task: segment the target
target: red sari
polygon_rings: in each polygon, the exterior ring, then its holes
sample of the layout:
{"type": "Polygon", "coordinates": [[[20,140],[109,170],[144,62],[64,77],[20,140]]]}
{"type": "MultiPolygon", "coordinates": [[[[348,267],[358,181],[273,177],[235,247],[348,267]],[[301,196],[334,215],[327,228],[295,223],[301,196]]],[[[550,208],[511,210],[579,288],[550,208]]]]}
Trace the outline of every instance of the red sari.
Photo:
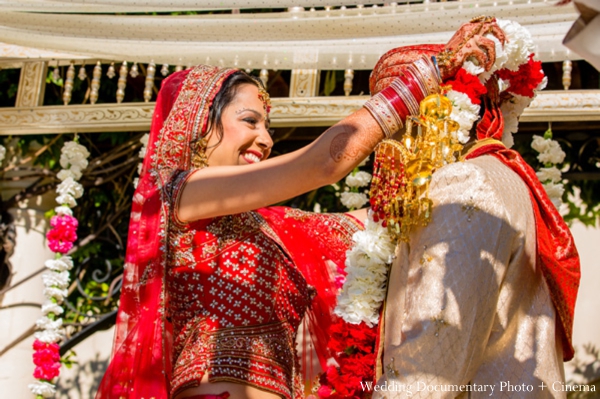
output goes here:
{"type": "Polygon", "coordinates": [[[335,301],[334,284],[326,262],[331,261],[341,267],[353,233],[360,227],[352,218],[340,215],[317,215],[284,208],[271,208],[182,225],[174,218],[173,203],[179,189],[192,169],[190,144],[205,133],[211,103],[225,81],[235,70],[203,66],[171,75],[165,80],[157,98],[143,170],[133,200],[122,292],[116,326],[112,360],[100,385],[96,398],[144,398],[167,399],[184,388],[197,385],[206,371],[212,381],[223,380],[244,383],[291,398],[297,396],[297,361],[292,341],[305,310],[315,348],[325,362],[327,333],[335,301]],[[242,356],[234,352],[247,347],[231,347],[223,358],[214,349],[225,349],[228,342],[256,345],[242,356]],[[237,273],[233,273],[235,256],[239,256],[240,246],[245,246],[245,265],[254,262],[243,275],[239,261],[237,273]],[[285,346],[282,358],[276,359],[277,350],[264,342],[285,346]],[[227,341],[226,333],[232,333],[241,339],[227,341]],[[261,296],[252,291],[250,287],[262,290],[261,296]],[[265,373],[265,365],[273,366],[265,373]]]}

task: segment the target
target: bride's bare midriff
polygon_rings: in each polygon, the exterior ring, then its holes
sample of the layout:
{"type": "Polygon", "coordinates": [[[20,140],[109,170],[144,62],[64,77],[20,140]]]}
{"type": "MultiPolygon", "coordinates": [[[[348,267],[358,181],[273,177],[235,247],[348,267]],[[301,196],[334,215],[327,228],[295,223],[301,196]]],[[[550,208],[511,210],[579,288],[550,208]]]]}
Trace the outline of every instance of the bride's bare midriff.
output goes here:
{"type": "Polygon", "coordinates": [[[197,395],[207,394],[210,395],[218,395],[228,391],[230,395],[229,399],[281,399],[282,396],[247,385],[230,382],[222,382],[208,383],[208,375],[205,374],[199,386],[187,389],[176,395],[173,399],[183,399],[197,395]]]}

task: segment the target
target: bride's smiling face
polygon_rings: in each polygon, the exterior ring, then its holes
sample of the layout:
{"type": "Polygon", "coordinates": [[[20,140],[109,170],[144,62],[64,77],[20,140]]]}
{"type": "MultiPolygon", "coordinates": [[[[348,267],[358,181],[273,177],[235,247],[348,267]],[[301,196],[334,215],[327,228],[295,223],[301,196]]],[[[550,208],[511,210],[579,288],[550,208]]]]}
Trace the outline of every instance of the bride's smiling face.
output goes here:
{"type": "Polygon", "coordinates": [[[237,87],[233,98],[221,111],[222,135],[222,140],[215,127],[209,131],[207,153],[209,166],[244,165],[260,162],[269,156],[273,143],[269,130],[269,122],[265,107],[259,96],[259,89],[255,84],[245,83],[237,87]]]}

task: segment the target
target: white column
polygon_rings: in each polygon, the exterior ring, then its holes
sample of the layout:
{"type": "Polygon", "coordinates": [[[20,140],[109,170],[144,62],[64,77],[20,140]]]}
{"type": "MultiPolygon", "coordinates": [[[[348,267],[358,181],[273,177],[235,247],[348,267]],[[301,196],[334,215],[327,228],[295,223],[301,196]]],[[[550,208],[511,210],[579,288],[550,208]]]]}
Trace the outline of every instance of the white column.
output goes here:
{"type": "MultiPolygon", "coordinates": [[[[598,255],[598,243],[600,243],[600,226],[594,227],[587,227],[580,222],[574,221],[571,230],[581,259],[581,281],[576,303],[573,334],[573,341],[576,351],[576,357],[586,364],[591,363],[594,359],[583,351],[583,345],[592,344],[600,349],[600,320],[598,310],[599,303],[598,294],[598,289],[600,285],[600,259],[598,255]]],[[[574,375],[571,363],[565,363],[566,380],[573,378],[579,383],[581,375],[574,375]]]]}
{"type": "MultiPolygon", "coordinates": [[[[45,237],[47,222],[42,212],[34,209],[11,209],[11,213],[15,220],[16,236],[16,242],[13,255],[10,259],[13,274],[11,285],[19,281],[42,267],[47,259],[51,258],[53,254],[47,247],[45,237]]],[[[40,305],[44,300],[42,279],[39,275],[6,293],[0,303],[0,352],[33,326],[35,322],[41,315],[40,305]],[[32,303],[40,306],[33,306],[32,303]]],[[[27,386],[35,381],[33,377],[34,366],[32,360],[33,348],[32,350],[33,336],[32,334],[0,356],[0,396],[4,398],[32,398],[33,396],[27,386]]]]}

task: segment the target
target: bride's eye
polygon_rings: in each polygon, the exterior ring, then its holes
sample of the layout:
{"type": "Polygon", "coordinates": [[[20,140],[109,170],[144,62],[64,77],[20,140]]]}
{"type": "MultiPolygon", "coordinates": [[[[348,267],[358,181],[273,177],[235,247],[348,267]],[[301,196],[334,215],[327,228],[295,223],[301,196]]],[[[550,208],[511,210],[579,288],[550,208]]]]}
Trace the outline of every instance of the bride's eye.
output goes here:
{"type": "Polygon", "coordinates": [[[254,126],[255,125],[257,124],[257,120],[254,118],[248,117],[250,118],[244,118],[243,121],[250,124],[254,126]]]}

